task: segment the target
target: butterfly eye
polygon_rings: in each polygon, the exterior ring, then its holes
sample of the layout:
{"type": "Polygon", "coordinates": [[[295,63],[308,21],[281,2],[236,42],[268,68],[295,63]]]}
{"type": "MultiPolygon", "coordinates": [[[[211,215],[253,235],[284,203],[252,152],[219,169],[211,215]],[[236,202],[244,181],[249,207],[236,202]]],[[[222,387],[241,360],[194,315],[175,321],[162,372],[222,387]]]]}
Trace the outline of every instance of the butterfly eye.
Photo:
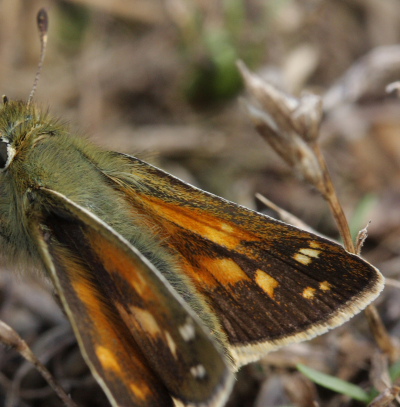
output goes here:
{"type": "Polygon", "coordinates": [[[10,144],[8,140],[0,139],[0,172],[5,170],[6,169],[7,169],[13,158],[15,154],[15,152],[13,148],[10,144]]]}

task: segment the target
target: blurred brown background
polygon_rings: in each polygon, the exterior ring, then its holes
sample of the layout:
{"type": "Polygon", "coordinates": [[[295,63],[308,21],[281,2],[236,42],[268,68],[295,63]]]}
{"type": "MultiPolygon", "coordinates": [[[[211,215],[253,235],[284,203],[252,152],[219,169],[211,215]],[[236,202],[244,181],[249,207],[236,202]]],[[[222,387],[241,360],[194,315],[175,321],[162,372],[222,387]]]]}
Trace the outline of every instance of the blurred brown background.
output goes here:
{"type": "MultiPolygon", "coordinates": [[[[338,237],[326,204],[316,193],[294,177],[285,165],[256,134],[239,102],[243,87],[234,62],[240,57],[250,68],[295,96],[305,89],[324,96],[326,113],[321,133],[321,143],[354,234],[372,220],[363,254],[389,278],[398,279],[400,260],[400,102],[396,95],[385,93],[385,85],[400,78],[400,3],[396,0],[328,0],[225,0],[69,0],[1,0],[0,5],[0,90],[11,99],[27,99],[34,77],[40,49],[35,22],[37,10],[46,6],[50,19],[48,50],[35,101],[55,115],[70,123],[71,128],[107,148],[141,156],[164,169],[204,189],[253,208],[265,209],[254,201],[254,193],[259,192],[332,238],[338,237]]],[[[366,387],[371,386],[371,356],[376,349],[362,316],[323,338],[274,354],[263,363],[245,368],[230,402],[230,406],[309,406],[315,397],[322,406],[358,406],[357,402],[316,387],[295,372],[295,362],[305,361],[316,368],[366,387]]],[[[43,284],[23,273],[11,278],[9,270],[0,274],[0,317],[13,326],[48,362],[54,373],[82,406],[107,405],[99,389],[88,398],[88,389],[98,389],[84,367],[66,323],[43,284]]],[[[14,352],[2,347],[0,351],[0,405],[11,398],[20,406],[56,406],[61,404],[33,370],[28,368],[14,352]]],[[[378,301],[379,310],[393,337],[398,337],[400,307],[397,288],[388,287],[378,301]]]]}

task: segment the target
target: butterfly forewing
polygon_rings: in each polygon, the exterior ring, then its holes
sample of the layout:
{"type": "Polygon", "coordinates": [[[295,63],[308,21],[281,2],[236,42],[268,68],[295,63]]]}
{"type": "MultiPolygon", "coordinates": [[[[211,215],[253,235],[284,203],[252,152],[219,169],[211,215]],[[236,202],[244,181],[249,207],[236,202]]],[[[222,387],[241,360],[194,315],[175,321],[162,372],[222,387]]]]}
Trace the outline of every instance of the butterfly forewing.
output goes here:
{"type": "Polygon", "coordinates": [[[45,263],[51,274],[68,315],[73,325],[86,359],[111,400],[115,399],[115,405],[128,406],[172,406],[172,397],[185,405],[198,406],[220,406],[229,394],[232,379],[223,357],[209,336],[200,325],[192,311],[178,298],[162,275],[138,252],[97,218],[54,191],[42,189],[40,193],[58,209],[41,215],[39,224],[35,225],[36,235],[45,263]]]}
{"type": "Polygon", "coordinates": [[[133,207],[141,208],[166,236],[165,245],[178,257],[182,272],[194,283],[195,295],[203,295],[226,335],[228,347],[238,366],[258,358],[270,350],[285,344],[310,338],[344,322],[373,300],[382,289],[383,278],[375,268],[360,258],[347,252],[336,243],[290,226],[195,188],[150,165],[132,157],[127,157],[132,167],[132,183],[127,177],[120,188],[133,207]]]}

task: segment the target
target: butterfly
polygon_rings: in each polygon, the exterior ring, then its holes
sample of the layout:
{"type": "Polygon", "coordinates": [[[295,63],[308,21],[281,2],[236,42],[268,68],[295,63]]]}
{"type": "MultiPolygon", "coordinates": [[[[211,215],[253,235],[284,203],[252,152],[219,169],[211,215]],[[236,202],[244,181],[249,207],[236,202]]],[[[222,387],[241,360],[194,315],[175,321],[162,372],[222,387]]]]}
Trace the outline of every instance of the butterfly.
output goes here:
{"type": "Polygon", "coordinates": [[[85,360],[113,406],[221,406],[226,402],[233,384],[233,371],[284,345],[309,339],[343,323],[376,298],[383,286],[383,278],[378,270],[356,255],[348,253],[337,243],[291,226],[196,188],[133,156],[101,149],[71,132],[59,121],[30,102],[4,100],[0,110],[0,237],[2,254],[11,264],[28,263],[43,269],[50,280],[70,322],[85,360]]]}

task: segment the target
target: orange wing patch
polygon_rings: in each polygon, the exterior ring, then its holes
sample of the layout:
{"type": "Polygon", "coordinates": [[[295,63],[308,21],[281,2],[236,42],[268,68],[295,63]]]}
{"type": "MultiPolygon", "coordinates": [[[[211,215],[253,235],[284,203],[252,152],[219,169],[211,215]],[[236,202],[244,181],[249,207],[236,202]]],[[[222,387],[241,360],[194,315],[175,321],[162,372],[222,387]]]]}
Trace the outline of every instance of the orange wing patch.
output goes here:
{"type": "MultiPolygon", "coordinates": [[[[108,348],[103,345],[97,344],[95,347],[95,352],[103,367],[118,374],[121,372],[121,367],[112,351],[108,348]]],[[[99,343],[105,343],[103,342],[99,341],[101,342],[99,343]]]]}
{"type": "MultiPolygon", "coordinates": [[[[251,281],[251,280],[235,261],[231,259],[227,258],[220,259],[218,258],[208,258],[204,256],[200,260],[204,270],[213,270],[214,282],[209,288],[215,287],[215,279],[217,279],[220,284],[225,286],[228,285],[234,285],[246,281],[251,281]]],[[[204,280],[201,281],[204,283],[204,280]]]]}
{"type": "Polygon", "coordinates": [[[272,300],[274,297],[274,293],[275,289],[279,286],[279,282],[271,276],[263,271],[264,270],[257,270],[255,277],[255,280],[257,284],[261,287],[263,291],[267,293],[272,300]]]}
{"type": "Polygon", "coordinates": [[[319,284],[319,288],[324,291],[328,291],[331,290],[331,285],[328,281],[324,281],[319,284]]]}
{"type": "Polygon", "coordinates": [[[310,299],[314,298],[316,291],[317,290],[311,287],[306,287],[308,288],[305,288],[302,294],[304,298],[309,299],[310,299]]]}
{"type": "Polygon", "coordinates": [[[194,231],[203,237],[217,244],[233,250],[240,245],[242,240],[251,240],[258,239],[251,233],[247,233],[246,230],[239,228],[234,224],[228,221],[223,221],[215,217],[214,214],[204,210],[199,210],[182,206],[175,206],[153,196],[142,195],[141,199],[146,202],[146,208],[153,212],[155,217],[152,219],[168,221],[174,224],[184,225],[186,229],[194,231]]]}
{"type": "Polygon", "coordinates": [[[119,405],[135,405],[144,407],[154,402],[162,402],[172,406],[172,401],[165,388],[149,368],[141,352],[114,309],[110,305],[109,301],[105,301],[102,292],[90,281],[92,274],[66,250],[58,245],[52,244],[48,248],[56,267],[54,271],[57,278],[63,281],[63,287],[60,296],[72,323],[77,338],[84,356],[93,373],[97,377],[107,395],[119,405]]]}

